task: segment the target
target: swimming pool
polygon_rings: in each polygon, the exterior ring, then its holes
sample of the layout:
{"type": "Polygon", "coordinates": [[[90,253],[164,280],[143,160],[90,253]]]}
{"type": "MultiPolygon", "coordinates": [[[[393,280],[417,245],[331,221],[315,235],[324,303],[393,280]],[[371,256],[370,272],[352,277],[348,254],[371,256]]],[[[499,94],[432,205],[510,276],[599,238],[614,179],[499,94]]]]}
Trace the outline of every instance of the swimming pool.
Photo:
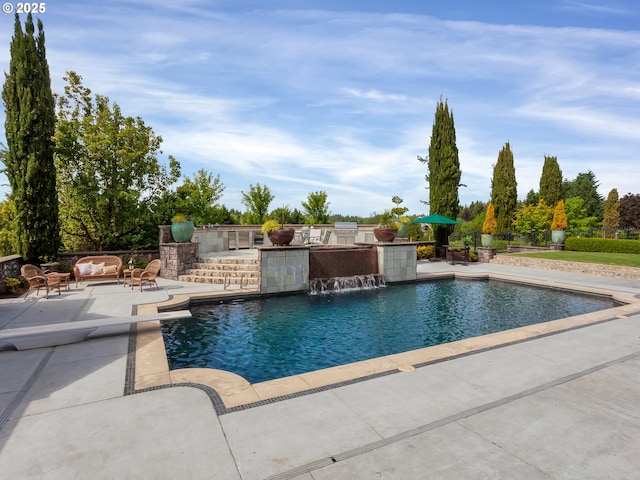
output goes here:
{"type": "Polygon", "coordinates": [[[439,344],[613,307],[620,304],[609,298],[499,281],[473,281],[457,280],[394,285],[379,289],[321,296],[295,295],[231,301],[227,303],[191,306],[195,320],[163,324],[162,329],[170,369],[194,367],[214,368],[233,372],[254,383],[439,344]]]}

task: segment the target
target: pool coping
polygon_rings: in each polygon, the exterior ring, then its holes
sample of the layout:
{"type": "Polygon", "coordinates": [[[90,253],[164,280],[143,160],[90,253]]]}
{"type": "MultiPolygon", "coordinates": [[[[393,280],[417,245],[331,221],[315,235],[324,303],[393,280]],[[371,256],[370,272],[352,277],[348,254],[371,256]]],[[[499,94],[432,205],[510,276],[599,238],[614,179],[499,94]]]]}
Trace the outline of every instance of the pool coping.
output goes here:
{"type": "MultiPolygon", "coordinates": [[[[531,325],[434,346],[422,348],[253,384],[237,374],[221,370],[204,368],[169,369],[159,320],[138,324],[130,346],[128,380],[124,391],[131,393],[185,385],[203,389],[209,394],[218,414],[222,414],[259,405],[320,391],[389,374],[399,373],[408,374],[416,368],[463,356],[617,319],[640,313],[640,298],[636,295],[624,292],[554,281],[544,281],[494,273],[443,272],[417,275],[416,282],[435,281],[451,279],[484,280],[496,280],[605,296],[620,302],[620,306],[589,313],[531,325]]],[[[246,290],[241,292],[213,292],[176,295],[165,301],[151,304],[138,305],[137,314],[146,314],[187,307],[191,302],[199,302],[263,296],[256,290],[246,290]]]]}

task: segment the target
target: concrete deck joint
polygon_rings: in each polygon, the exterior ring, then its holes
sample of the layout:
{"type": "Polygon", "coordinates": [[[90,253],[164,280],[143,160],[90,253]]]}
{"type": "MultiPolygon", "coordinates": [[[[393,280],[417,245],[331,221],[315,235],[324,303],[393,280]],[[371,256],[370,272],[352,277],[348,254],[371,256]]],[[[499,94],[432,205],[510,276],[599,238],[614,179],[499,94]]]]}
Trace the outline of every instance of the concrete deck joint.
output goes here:
{"type": "Polygon", "coordinates": [[[632,359],[640,358],[640,352],[636,352],[557,379],[543,384],[467,410],[441,419],[359,447],[347,451],[332,455],[324,459],[267,478],[267,480],[288,480],[338,462],[346,460],[393,444],[469,417],[507,404],[555,387],[560,385],[632,359]]]}

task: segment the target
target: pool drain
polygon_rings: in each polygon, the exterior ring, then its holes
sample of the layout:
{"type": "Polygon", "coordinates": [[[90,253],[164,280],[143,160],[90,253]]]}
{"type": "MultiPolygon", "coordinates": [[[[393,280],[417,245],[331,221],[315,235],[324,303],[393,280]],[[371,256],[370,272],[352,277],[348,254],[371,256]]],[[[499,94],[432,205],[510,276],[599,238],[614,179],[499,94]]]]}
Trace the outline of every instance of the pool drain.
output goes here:
{"type": "Polygon", "coordinates": [[[402,364],[398,366],[397,369],[402,372],[410,372],[415,370],[415,367],[411,365],[406,364],[402,364]]]}

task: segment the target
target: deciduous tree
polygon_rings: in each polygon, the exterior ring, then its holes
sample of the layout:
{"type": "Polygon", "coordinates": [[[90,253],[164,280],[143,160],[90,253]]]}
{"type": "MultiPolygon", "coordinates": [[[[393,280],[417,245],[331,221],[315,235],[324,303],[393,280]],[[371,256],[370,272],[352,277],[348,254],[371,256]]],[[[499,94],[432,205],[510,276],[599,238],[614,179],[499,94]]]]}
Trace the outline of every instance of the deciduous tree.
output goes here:
{"type": "Polygon", "coordinates": [[[325,191],[309,192],[306,202],[304,201],[301,203],[304,210],[305,217],[305,221],[310,224],[325,224],[329,222],[329,203],[327,200],[327,194],[325,191]]]}
{"type": "Polygon", "coordinates": [[[176,188],[177,199],[176,206],[177,210],[185,214],[197,225],[202,225],[220,223],[222,219],[222,216],[217,203],[222,197],[225,188],[220,179],[219,175],[214,178],[212,174],[207,172],[203,169],[199,169],[192,178],[186,177],[181,185],[176,188]]]}
{"type": "Polygon", "coordinates": [[[169,168],[157,161],[162,139],[139,117],[124,116],[118,104],[111,104],[108,97],[91,94],[90,90],[82,85],[82,78],[74,72],[67,72],[65,94],[58,99],[58,122],[56,132],[56,160],[61,208],[62,229],[65,246],[71,249],[86,248],[100,250],[142,248],[157,244],[157,224],[151,206],[157,202],[180,176],[180,164],[169,155],[169,168]]]}
{"type": "Polygon", "coordinates": [[[36,38],[32,15],[27,16],[24,33],[18,16],[16,13],[14,31],[10,48],[11,58],[2,93],[5,110],[5,132],[7,140],[7,149],[2,156],[11,189],[11,197],[14,203],[17,221],[17,235],[19,252],[25,260],[35,262],[57,254],[60,243],[54,150],[52,139],[55,129],[55,105],[50,85],[50,77],[45,48],[45,36],[42,22],[38,20],[38,33],[36,38]]]}
{"type": "Polygon", "coordinates": [[[248,209],[243,216],[243,223],[248,224],[261,224],[266,221],[269,209],[269,206],[275,197],[271,193],[267,186],[262,187],[258,182],[255,186],[252,183],[248,192],[241,191],[242,197],[242,202],[248,209]]]}
{"type": "Polygon", "coordinates": [[[640,194],[633,194],[629,193],[620,199],[619,205],[620,219],[620,227],[625,229],[630,228],[640,228],[640,194]]]}

